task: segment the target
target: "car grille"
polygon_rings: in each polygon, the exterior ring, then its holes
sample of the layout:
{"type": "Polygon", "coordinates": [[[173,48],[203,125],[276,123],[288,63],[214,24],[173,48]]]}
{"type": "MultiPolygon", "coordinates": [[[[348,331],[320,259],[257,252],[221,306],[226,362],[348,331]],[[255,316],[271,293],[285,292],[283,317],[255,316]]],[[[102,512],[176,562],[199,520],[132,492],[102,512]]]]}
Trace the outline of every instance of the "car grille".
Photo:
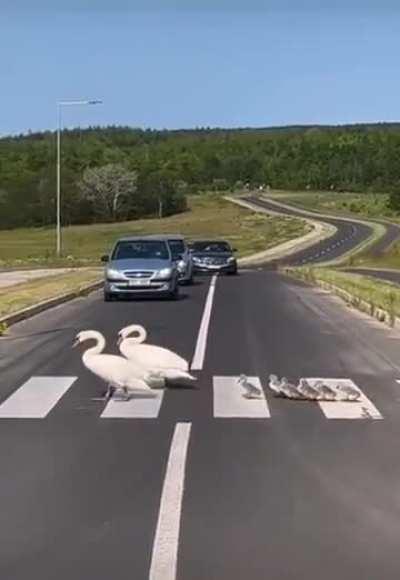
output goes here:
{"type": "Polygon", "coordinates": [[[125,271],[124,274],[127,278],[138,279],[143,279],[150,278],[154,273],[154,271],[125,271]]]}
{"type": "Polygon", "coordinates": [[[210,257],[209,258],[205,258],[201,261],[204,262],[205,264],[216,265],[223,265],[227,263],[227,262],[226,258],[210,257]]]}

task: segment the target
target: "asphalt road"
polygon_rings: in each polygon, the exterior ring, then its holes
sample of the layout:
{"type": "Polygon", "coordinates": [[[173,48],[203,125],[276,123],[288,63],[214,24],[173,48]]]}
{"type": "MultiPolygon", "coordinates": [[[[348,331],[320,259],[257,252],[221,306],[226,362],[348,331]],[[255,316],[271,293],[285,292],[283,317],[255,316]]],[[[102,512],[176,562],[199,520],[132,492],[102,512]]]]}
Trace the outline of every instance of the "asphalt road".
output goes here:
{"type": "Polygon", "coordinates": [[[201,277],[179,302],[139,301],[104,303],[97,292],[13,326],[8,337],[0,340],[0,512],[0,577],[9,580],[176,580],[296,580],[300,578],[332,580],[399,580],[398,546],[400,523],[398,442],[400,435],[400,395],[397,334],[341,306],[334,298],[270,271],[247,271],[236,277],[218,277],[210,301],[210,277],[201,277]],[[116,352],[116,331],[134,321],[148,328],[149,342],[169,347],[191,360],[200,342],[205,349],[196,389],[167,389],[156,417],[103,418],[104,402],[92,401],[104,388],[82,365],[80,352],[70,347],[77,330],[95,329],[105,333],[108,352],[116,352]],[[301,377],[349,378],[360,387],[368,401],[324,409],[314,402],[296,402],[273,398],[265,379],[270,372],[296,381],[301,377]],[[232,379],[241,373],[260,379],[266,400],[245,400],[232,379]],[[75,379],[56,403],[40,393],[46,383],[58,387],[62,376],[67,383],[75,379]],[[35,412],[40,407],[48,412],[41,418],[16,418],[21,410],[35,412]],[[24,385],[35,376],[36,396],[28,395],[24,385]],[[13,417],[4,415],[10,400],[13,417]]]}
{"type": "MultiPolygon", "coordinates": [[[[322,217],[316,212],[308,212],[310,217],[314,217],[319,220],[333,225],[337,228],[337,232],[332,236],[325,240],[305,250],[298,252],[279,261],[280,264],[293,265],[304,265],[310,263],[316,263],[323,262],[339,257],[368,238],[371,233],[371,228],[363,224],[338,218],[330,218],[322,217]]],[[[389,248],[400,236],[400,227],[396,224],[385,221],[373,220],[368,220],[384,224],[386,229],[386,234],[372,246],[369,251],[372,255],[379,256],[389,248]]],[[[276,203],[272,204],[265,200],[250,196],[246,200],[265,209],[277,210],[276,203]]],[[[286,207],[280,207],[279,210],[282,214],[304,217],[304,210],[300,211],[294,206],[290,208],[286,207]]],[[[374,275],[385,279],[385,274],[378,276],[378,271],[376,270],[374,275]]]]}

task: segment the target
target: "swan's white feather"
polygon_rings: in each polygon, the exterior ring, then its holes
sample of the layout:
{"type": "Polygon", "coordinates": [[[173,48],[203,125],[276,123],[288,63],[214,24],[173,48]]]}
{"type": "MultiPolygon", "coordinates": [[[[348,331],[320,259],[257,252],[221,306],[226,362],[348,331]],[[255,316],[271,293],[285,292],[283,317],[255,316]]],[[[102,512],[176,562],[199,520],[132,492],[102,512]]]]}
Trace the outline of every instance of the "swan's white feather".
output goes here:
{"type": "Polygon", "coordinates": [[[86,367],[94,374],[107,383],[117,388],[128,387],[126,388],[137,389],[150,390],[149,386],[143,379],[143,370],[124,358],[116,355],[104,354],[85,354],[83,356],[83,361],[86,367]]]}
{"type": "Polygon", "coordinates": [[[120,351],[123,356],[130,360],[147,368],[155,368],[159,369],[163,368],[170,369],[175,369],[187,372],[189,369],[189,365],[187,361],[175,353],[166,348],[154,345],[133,342],[135,341],[126,337],[120,344],[120,351]]]}

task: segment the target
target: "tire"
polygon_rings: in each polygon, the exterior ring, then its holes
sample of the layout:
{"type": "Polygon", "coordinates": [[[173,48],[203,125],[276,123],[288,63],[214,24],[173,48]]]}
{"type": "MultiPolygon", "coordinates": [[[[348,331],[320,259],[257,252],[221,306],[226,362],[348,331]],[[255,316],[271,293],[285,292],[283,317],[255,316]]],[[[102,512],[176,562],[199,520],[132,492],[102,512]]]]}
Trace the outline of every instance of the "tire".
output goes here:
{"type": "Polygon", "coordinates": [[[233,275],[237,275],[238,273],[237,267],[234,268],[234,269],[227,272],[227,274],[232,276],[233,275]]]}
{"type": "Polygon", "coordinates": [[[179,299],[179,287],[177,282],[174,289],[168,293],[168,299],[174,301],[179,299]]]}
{"type": "Polygon", "coordinates": [[[190,278],[185,282],[185,285],[189,286],[193,285],[194,281],[194,278],[193,273],[190,278]]]}
{"type": "Polygon", "coordinates": [[[115,296],[113,293],[104,291],[104,301],[106,302],[110,302],[114,300],[115,296]]]}

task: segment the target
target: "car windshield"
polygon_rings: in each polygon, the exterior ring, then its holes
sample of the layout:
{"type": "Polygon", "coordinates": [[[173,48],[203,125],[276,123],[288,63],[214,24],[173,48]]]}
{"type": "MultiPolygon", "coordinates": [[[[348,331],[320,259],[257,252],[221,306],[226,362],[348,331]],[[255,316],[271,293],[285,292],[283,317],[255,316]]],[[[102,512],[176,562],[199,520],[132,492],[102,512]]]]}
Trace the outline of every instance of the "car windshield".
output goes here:
{"type": "Polygon", "coordinates": [[[137,241],[125,241],[117,243],[112,256],[112,260],[133,259],[162,259],[166,260],[170,258],[166,242],[159,241],[144,241],[141,240],[137,241]]]}
{"type": "Polygon", "coordinates": [[[228,243],[222,242],[205,241],[203,242],[194,242],[191,247],[196,252],[231,252],[231,249],[228,243]]]}
{"type": "Polygon", "coordinates": [[[185,247],[183,241],[179,240],[169,240],[168,242],[173,257],[175,258],[180,255],[184,254],[185,250],[185,247]]]}

